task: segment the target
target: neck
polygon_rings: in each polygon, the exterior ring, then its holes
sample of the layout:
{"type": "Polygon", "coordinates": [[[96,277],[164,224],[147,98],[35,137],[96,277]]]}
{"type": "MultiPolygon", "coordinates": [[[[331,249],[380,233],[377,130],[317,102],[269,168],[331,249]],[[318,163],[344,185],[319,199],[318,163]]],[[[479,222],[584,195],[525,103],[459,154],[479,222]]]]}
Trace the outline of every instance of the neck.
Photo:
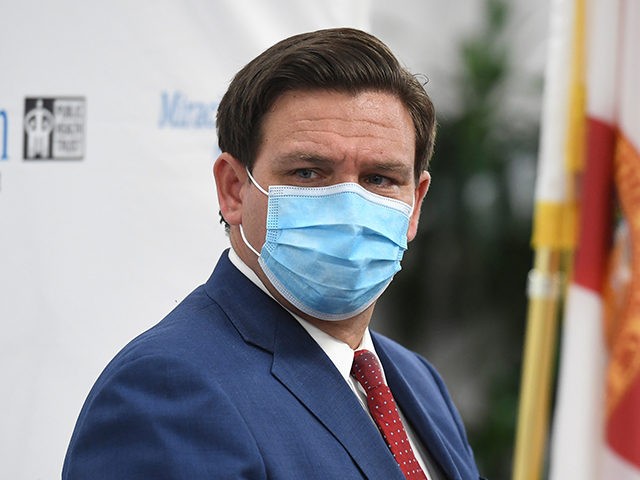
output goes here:
{"type": "Polygon", "coordinates": [[[314,318],[303,314],[302,317],[314,326],[331,336],[345,343],[355,350],[359,347],[362,341],[365,331],[369,324],[373,307],[372,307],[356,317],[340,321],[327,321],[314,318]]]}

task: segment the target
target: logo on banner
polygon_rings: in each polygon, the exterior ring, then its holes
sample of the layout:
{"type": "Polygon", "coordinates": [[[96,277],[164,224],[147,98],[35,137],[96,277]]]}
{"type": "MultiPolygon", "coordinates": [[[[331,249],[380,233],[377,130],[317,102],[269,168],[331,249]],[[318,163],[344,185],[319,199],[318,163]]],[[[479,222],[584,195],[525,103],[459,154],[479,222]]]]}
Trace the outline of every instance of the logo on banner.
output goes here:
{"type": "Polygon", "coordinates": [[[85,121],[86,103],[84,97],[69,97],[51,98],[38,97],[25,99],[24,130],[24,160],[80,160],[84,157],[85,137],[85,121]]]}
{"type": "Polygon", "coordinates": [[[161,94],[161,109],[158,124],[159,128],[190,129],[215,129],[215,119],[218,103],[212,102],[195,101],[188,98],[183,92],[179,91],[170,92],[164,91],[161,94]]]}

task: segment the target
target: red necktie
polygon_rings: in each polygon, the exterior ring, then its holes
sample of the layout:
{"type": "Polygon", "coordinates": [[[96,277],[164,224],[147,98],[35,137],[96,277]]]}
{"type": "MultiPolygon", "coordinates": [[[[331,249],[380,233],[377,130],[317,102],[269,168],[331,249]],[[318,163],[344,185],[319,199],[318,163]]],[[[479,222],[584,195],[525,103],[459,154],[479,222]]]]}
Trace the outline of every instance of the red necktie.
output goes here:
{"type": "Polygon", "coordinates": [[[375,355],[367,350],[357,350],[355,354],[351,374],[362,386],[366,392],[368,408],[374,420],[405,477],[412,480],[427,479],[426,475],[421,468],[412,450],[405,430],[399,415],[395,401],[389,388],[384,382],[380,365],[375,355]]]}

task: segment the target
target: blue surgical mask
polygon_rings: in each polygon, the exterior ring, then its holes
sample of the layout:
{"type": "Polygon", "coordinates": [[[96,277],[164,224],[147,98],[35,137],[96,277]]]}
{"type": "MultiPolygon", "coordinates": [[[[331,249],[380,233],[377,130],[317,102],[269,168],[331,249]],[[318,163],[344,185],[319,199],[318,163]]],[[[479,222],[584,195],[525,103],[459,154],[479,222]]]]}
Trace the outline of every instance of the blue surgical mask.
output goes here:
{"type": "Polygon", "coordinates": [[[396,272],[401,269],[400,262],[407,247],[407,231],[413,207],[401,201],[375,194],[354,183],[343,183],[325,187],[270,186],[267,193],[248,172],[251,180],[258,189],[268,197],[265,243],[259,252],[248,243],[241,226],[240,230],[244,243],[259,257],[258,262],[268,279],[281,295],[299,310],[315,318],[332,321],[343,320],[359,314],[371,305],[388,286],[396,272]]]}

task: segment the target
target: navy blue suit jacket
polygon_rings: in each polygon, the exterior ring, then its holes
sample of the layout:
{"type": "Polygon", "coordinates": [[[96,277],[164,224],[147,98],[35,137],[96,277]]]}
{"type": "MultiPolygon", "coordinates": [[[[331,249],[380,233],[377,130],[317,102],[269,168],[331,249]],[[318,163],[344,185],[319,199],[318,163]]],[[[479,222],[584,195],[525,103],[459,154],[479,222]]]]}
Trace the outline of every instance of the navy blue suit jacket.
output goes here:
{"type": "MultiPolygon", "coordinates": [[[[137,479],[153,480],[168,479],[404,479],[379,432],[331,361],[298,323],[278,304],[266,295],[232,265],[225,252],[208,282],[194,291],[161,322],[131,342],[107,366],[90,393],[81,412],[67,452],[62,475],[64,480],[137,479]]],[[[459,417],[437,372],[422,358],[375,332],[372,336],[394,396],[417,435],[449,478],[465,480],[480,478],[459,417]]]]}

